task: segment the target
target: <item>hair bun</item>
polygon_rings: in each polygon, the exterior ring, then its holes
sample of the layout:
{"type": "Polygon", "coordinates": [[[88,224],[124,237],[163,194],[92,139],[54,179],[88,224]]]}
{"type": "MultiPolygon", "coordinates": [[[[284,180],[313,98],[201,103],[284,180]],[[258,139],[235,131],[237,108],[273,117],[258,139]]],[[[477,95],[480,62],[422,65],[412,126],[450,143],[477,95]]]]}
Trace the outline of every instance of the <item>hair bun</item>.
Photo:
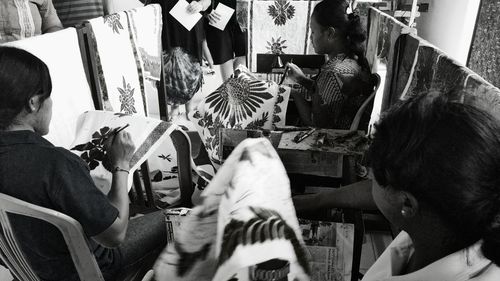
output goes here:
{"type": "Polygon", "coordinates": [[[352,13],[348,14],[348,20],[352,22],[356,22],[360,20],[359,11],[359,10],[357,7],[352,13]]]}

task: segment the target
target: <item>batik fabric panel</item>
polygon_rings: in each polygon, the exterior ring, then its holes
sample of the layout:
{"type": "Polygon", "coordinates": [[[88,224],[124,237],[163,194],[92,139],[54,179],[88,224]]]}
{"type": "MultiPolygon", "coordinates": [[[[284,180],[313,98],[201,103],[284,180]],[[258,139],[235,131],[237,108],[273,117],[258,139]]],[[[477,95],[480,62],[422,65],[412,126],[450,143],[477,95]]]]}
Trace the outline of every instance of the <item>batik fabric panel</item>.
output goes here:
{"type": "Polygon", "coordinates": [[[219,129],[224,128],[247,129],[272,129],[274,115],[276,102],[278,101],[279,87],[275,82],[257,79],[246,67],[241,66],[236,69],[234,74],[215,91],[209,94],[205,97],[191,114],[190,118],[196,126],[211,160],[215,166],[220,165],[219,151],[219,129]]]}
{"type": "Polygon", "coordinates": [[[88,111],[81,115],[78,121],[77,128],[77,133],[70,150],[82,158],[89,166],[91,175],[98,188],[105,193],[108,193],[111,187],[112,173],[113,168],[109,162],[104,147],[104,143],[108,137],[112,136],[115,129],[121,128],[128,125],[125,131],[129,133],[134,144],[135,148],[130,164],[130,169],[128,181],[128,188],[131,189],[133,173],[146,159],[151,156],[163,141],[170,141],[169,135],[176,127],[167,122],[156,119],[135,115],[130,115],[119,113],[104,111],[88,111]]]}
{"type": "Polygon", "coordinates": [[[203,203],[193,209],[181,224],[175,236],[175,242],[166,247],[155,265],[155,276],[157,280],[229,280],[233,278],[240,280],[248,280],[249,268],[254,265],[272,259],[282,259],[290,262],[289,280],[308,280],[309,267],[307,255],[291,198],[290,186],[284,167],[268,139],[247,139],[237,146],[203,193],[203,203]]]}
{"type": "Polygon", "coordinates": [[[9,43],[7,45],[23,49],[33,54],[45,62],[49,69],[52,81],[52,90],[51,97],[53,101],[53,116],[49,129],[49,133],[45,136],[53,145],[69,148],[75,136],[76,130],[76,123],[80,114],[86,111],[95,109],[90,89],[86,77],[79,47],[77,32],[74,28],[68,28],[63,30],[9,43]]]}
{"type": "Polygon", "coordinates": [[[371,68],[371,72],[379,74],[381,81],[374,100],[373,111],[370,124],[374,123],[379,119],[380,113],[389,107],[390,101],[390,88],[392,84],[394,70],[396,65],[394,57],[397,51],[396,43],[401,34],[406,34],[414,31],[397,20],[393,17],[374,8],[369,8],[369,18],[370,20],[368,33],[366,57],[371,68]]]}
{"type": "Polygon", "coordinates": [[[129,19],[133,41],[132,41],[137,53],[144,73],[144,77],[150,79],[158,81],[160,80],[161,67],[161,43],[162,21],[161,6],[157,4],[153,4],[142,7],[126,11],[129,19]]]}
{"type": "Polygon", "coordinates": [[[139,56],[134,46],[134,42],[128,17],[125,12],[121,12],[90,20],[92,30],[95,41],[91,40],[95,45],[97,71],[98,71],[102,102],[104,110],[132,114],[147,115],[147,105],[144,87],[144,78],[140,61],[139,56]]]}
{"type": "Polygon", "coordinates": [[[250,69],[256,72],[256,60],[257,54],[305,54],[314,53],[310,46],[309,39],[310,34],[309,27],[310,18],[313,8],[317,1],[301,0],[254,0],[249,2],[249,28],[248,32],[249,48],[248,52],[250,69]]]}
{"type": "Polygon", "coordinates": [[[437,92],[448,97],[452,101],[469,104],[485,109],[500,118],[500,90],[492,85],[474,72],[453,59],[437,48],[419,37],[412,35],[405,35],[405,46],[401,55],[402,59],[399,64],[396,83],[393,87],[393,102],[415,95],[424,94],[431,92],[437,92]]]}

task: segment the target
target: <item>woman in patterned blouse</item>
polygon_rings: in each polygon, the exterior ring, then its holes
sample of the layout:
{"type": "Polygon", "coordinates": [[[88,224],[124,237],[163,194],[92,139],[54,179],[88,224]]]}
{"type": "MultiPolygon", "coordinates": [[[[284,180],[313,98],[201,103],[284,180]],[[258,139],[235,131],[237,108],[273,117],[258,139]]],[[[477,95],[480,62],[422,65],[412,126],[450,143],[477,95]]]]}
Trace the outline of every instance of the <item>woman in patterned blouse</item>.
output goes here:
{"type": "Polygon", "coordinates": [[[358,14],[346,14],[348,3],[344,0],[325,0],[317,4],[313,12],[310,26],[311,30],[311,40],[316,53],[328,55],[328,61],[324,64],[315,80],[306,77],[297,65],[288,63],[288,77],[295,82],[300,84],[312,92],[312,98],[309,102],[304,96],[297,92],[292,92],[302,122],[306,125],[324,128],[348,129],[361,105],[371,93],[373,88],[370,79],[370,71],[364,53],[364,42],[366,38],[365,32],[361,26],[358,14]]]}

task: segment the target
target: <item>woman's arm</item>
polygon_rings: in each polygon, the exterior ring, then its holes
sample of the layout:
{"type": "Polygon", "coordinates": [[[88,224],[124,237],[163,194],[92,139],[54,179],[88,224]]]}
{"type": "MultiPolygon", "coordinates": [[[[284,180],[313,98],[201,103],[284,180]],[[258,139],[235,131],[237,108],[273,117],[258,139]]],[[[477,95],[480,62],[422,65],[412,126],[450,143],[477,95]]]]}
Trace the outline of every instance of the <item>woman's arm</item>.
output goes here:
{"type": "Polygon", "coordinates": [[[108,196],[109,202],[117,209],[119,214],[111,226],[101,233],[95,236],[94,239],[99,242],[99,243],[108,247],[115,247],[124,241],[128,225],[129,215],[129,202],[127,186],[128,177],[130,168],[129,163],[135,148],[129,133],[125,132],[120,132],[115,136],[107,140],[105,144],[107,153],[108,156],[113,168],[119,168],[113,172],[112,184],[108,196]]]}
{"type": "Polygon", "coordinates": [[[292,198],[297,211],[310,211],[325,208],[350,208],[366,210],[377,210],[377,207],[373,199],[371,192],[372,180],[366,180],[358,182],[339,188],[332,188],[331,190],[323,191],[318,193],[303,195],[297,195],[292,198]]]}
{"type": "Polygon", "coordinates": [[[297,108],[298,113],[303,125],[308,126],[312,126],[313,124],[311,116],[311,106],[310,102],[306,100],[304,96],[301,94],[299,90],[291,88],[291,95],[297,108]]]}
{"type": "Polygon", "coordinates": [[[41,25],[41,29],[42,33],[48,33],[58,31],[63,29],[64,28],[59,18],[53,5],[52,0],[47,0],[45,3],[40,6],[39,10],[42,21],[41,25]]]}
{"type": "Polygon", "coordinates": [[[305,76],[301,69],[296,65],[292,63],[288,63],[286,67],[287,73],[283,74],[288,76],[287,77],[293,81],[294,81],[309,90],[313,89],[314,82],[313,80],[305,76]]]}

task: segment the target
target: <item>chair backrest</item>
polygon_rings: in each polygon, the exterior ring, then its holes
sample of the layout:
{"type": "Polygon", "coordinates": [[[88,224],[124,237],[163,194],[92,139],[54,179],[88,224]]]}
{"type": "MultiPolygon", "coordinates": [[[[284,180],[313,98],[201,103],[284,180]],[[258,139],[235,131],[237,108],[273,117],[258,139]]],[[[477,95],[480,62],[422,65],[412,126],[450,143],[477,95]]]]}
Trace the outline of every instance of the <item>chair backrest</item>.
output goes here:
{"type": "Polygon", "coordinates": [[[0,256],[3,261],[17,280],[30,281],[36,281],[40,280],[33,271],[20,248],[9,219],[8,213],[30,217],[45,221],[57,227],[63,236],[81,281],[105,281],[95,259],[88,246],[87,241],[80,223],[72,218],[62,213],[32,204],[10,196],[0,193],[0,256]]]}
{"type": "Polygon", "coordinates": [[[372,84],[373,86],[373,90],[369,97],[365,100],[358,110],[351,124],[350,129],[351,130],[358,130],[360,122],[366,110],[372,102],[379,87],[381,82],[381,78],[379,74],[375,73],[371,75],[372,84]]]}

